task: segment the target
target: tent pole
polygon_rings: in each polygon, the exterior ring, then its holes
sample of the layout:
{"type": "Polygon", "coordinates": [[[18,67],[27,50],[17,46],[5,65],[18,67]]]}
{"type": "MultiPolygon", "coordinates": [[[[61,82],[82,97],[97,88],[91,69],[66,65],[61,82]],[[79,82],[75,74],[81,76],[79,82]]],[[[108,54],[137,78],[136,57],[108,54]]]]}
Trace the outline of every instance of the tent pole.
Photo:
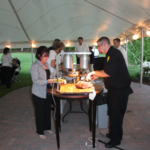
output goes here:
{"type": "Polygon", "coordinates": [[[143,74],[142,76],[143,68],[143,44],[144,46],[143,37],[143,27],[141,30],[141,60],[140,73],[140,85],[142,88],[142,82],[143,74]]]}
{"type": "MultiPolygon", "coordinates": [[[[128,46],[127,39],[127,35],[126,38],[126,57],[127,55],[127,44],[128,46]]],[[[128,65],[128,56],[127,58],[127,67],[128,65]]]]}
{"type": "Polygon", "coordinates": [[[32,65],[33,63],[33,48],[31,48],[31,52],[32,58],[32,65]]]}

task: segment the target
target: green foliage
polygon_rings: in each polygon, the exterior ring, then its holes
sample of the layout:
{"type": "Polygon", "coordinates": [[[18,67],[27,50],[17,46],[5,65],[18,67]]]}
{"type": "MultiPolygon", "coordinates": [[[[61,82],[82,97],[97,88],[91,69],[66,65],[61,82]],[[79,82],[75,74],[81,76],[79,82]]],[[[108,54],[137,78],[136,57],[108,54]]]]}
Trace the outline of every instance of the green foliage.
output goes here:
{"type": "Polygon", "coordinates": [[[143,67],[143,73],[144,75],[148,75],[149,70],[150,72],[150,67],[149,66],[147,67],[143,67]]]}
{"type": "MultiPolygon", "coordinates": [[[[141,38],[136,40],[134,40],[130,42],[132,43],[128,42],[128,49],[132,52],[127,51],[129,52],[128,53],[128,59],[129,63],[132,62],[130,63],[134,63],[135,59],[136,59],[137,64],[140,64],[139,60],[141,59],[141,38]],[[130,53],[133,52],[131,53],[134,53],[137,58],[136,58],[130,53]],[[133,43],[133,47],[132,45],[133,43]]],[[[150,61],[150,38],[144,37],[144,42],[143,57],[143,61],[150,61]]]]}
{"type": "Polygon", "coordinates": [[[140,73],[138,72],[135,74],[136,78],[140,78],[140,73]]]}
{"type": "Polygon", "coordinates": [[[150,76],[148,75],[143,75],[143,77],[144,81],[149,82],[150,80],[150,76]]]}
{"type": "Polygon", "coordinates": [[[75,47],[65,47],[64,50],[75,50],[75,47]]]}
{"type": "Polygon", "coordinates": [[[137,77],[134,75],[130,75],[130,79],[133,80],[137,77]]]}

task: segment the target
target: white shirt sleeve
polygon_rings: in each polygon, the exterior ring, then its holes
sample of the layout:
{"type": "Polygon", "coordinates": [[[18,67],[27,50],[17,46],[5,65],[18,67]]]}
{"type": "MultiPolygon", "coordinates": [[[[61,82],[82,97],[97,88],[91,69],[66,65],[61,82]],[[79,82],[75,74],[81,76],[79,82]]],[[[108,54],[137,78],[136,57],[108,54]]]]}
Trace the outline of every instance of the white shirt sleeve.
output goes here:
{"type": "Polygon", "coordinates": [[[118,49],[118,51],[119,49],[122,54],[124,58],[126,65],[128,66],[127,58],[127,54],[125,49],[121,46],[119,46],[118,49]]]}

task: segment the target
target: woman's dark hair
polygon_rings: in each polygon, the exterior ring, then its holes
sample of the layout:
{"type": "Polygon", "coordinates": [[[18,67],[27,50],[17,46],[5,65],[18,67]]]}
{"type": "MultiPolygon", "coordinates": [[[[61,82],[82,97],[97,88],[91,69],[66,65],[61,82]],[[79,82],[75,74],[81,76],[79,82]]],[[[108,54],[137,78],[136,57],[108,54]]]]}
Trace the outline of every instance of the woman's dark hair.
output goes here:
{"type": "Polygon", "coordinates": [[[37,50],[35,58],[36,57],[39,61],[40,59],[44,53],[48,56],[49,56],[49,51],[47,47],[45,46],[40,46],[37,50]]]}
{"type": "Polygon", "coordinates": [[[6,55],[10,49],[6,47],[5,49],[4,47],[3,54],[6,55]]]}

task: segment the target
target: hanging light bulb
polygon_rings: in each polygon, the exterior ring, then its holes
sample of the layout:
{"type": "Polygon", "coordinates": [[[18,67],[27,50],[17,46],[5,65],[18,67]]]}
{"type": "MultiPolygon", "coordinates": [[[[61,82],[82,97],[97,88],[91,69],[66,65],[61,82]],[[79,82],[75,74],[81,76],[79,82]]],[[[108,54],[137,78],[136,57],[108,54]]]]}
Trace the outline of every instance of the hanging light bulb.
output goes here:
{"type": "Polygon", "coordinates": [[[138,35],[134,35],[133,38],[134,39],[136,40],[138,37],[138,35]]]}
{"type": "Polygon", "coordinates": [[[69,43],[67,43],[66,46],[69,46],[69,43]]]}
{"type": "Polygon", "coordinates": [[[10,45],[5,46],[8,48],[10,48],[10,45]]]}
{"type": "Polygon", "coordinates": [[[34,45],[36,44],[32,43],[32,48],[36,46],[34,45]]]}
{"type": "Polygon", "coordinates": [[[147,30],[146,34],[150,36],[150,29],[148,30],[147,30]]]}
{"type": "Polygon", "coordinates": [[[97,43],[95,42],[96,47],[97,45],[97,43]]]}
{"type": "Polygon", "coordinates": [[[123,42],[121,40],[121,45],[123,45],[123,42]]]}

